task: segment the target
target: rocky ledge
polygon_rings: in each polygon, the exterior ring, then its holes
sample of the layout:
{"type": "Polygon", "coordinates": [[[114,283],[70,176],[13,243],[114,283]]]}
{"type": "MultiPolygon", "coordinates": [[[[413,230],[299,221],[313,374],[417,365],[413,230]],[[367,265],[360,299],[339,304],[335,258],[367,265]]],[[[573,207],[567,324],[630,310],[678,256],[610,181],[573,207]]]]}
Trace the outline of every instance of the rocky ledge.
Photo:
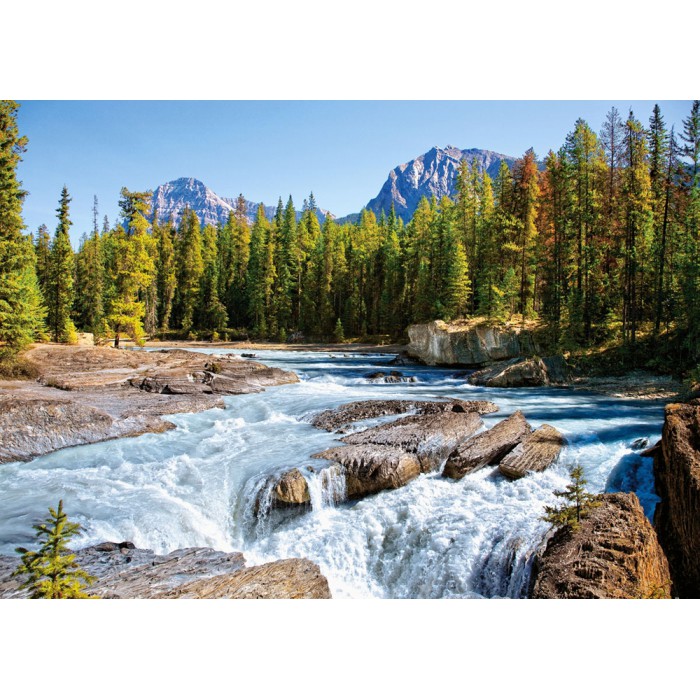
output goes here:
{"type": "Polygon", "coordinates": [[[66,447],[172,429],[175,425],[163,419],[163,415],[198,411],[225,406],[221,396],[261,392],[265,387],[299,381],[296,374],[230,355],[209,355],[181,350],[152,352],[117,350],[110,348],[48,345],[36,347],[27,353],[27,358],[39,368],[40,376],[36,382],[22,381],[0,382],[0,463],[25,460],[66,447]]]}
{"type": "Polygon", "coordinates": [[[660,449],[654,450],[654,469],[656,490],[661,500],[656,509],[654,521],[660,542],[668,558],[673,584],[673,595],[683,598],[700,598],[700,399],[686,404],[668,404],[666,408],[660,449]]]}
{"type": "Polygon", "coordinates": [[[563,357],[559,356],[554,356],[543,358],[535,357],[526,359],[518,358],[497,363],[484,369],[477,371],[470,375],[468,381],[474,385],[500,388],[540,386],[559,386],[567,384],[569,377],[569,372],[563,357]]]}
{"type": "Polygon", "coordinates": [[[593,510],[576,531],[565,528],[558,530],[549,540],[544,551],[537,555],[533,567],[531,598],[669,598],[671,585],[668,563],[652,526],[646,518],[636,495],[629,493],[616,493],[601,495],[602,504],[593,510]]]}
{"type": "MultiPolygon", "coordinates": [[[[152,550],[138,549],[130,542],[114,543],[108,542],[76,551],[76,560],[80,567],[97,578],[97,582],[85,590],[101,598],[272,598],[277,599],[332,598],[328,584],[317,565],[306,559],[288,559],[246,568],[244,556],[240,552],[225,553],[206,548],[190,548],[177,550],[166,555],[156,555],[152,550]]],[[[19,589],[19,580],[11,576],[20,559],[13,556],[0,556],[0,598],[27,598],[27,591],[19,589]]]]}

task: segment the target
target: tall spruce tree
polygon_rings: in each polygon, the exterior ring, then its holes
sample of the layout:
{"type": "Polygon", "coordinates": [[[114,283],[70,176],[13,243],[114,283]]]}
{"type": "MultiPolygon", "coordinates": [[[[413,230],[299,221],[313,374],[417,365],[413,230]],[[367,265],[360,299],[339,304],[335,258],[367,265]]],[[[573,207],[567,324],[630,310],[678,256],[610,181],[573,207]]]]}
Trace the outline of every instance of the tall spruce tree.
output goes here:
{"type": "Polygon", "coordinates": [[[71,223],[69,216],[69,205],[71,201],[66,185],[62,190],[57,213],[59,222],[51,245],[49,269],[49,279],[46,298],[48,314],[48,326],[54,342],[65,342],[72,343],[77,341],[76,330],[71,317],[75,295],[74,288],[75,260],[69,234],[71,223]]]}
{"type": "Polygon", "coordinates": [[[19,106],[15,101],[0,100],[0,354],[13,355],[33,341],[43,327],[44,310],[34,268],[35,258],[31,237],[23,235],[22,206],[26,193],[17,178],[17,167],[26,149],[27,138],[19,135],[17,124],[17,113],[19,106]]]}

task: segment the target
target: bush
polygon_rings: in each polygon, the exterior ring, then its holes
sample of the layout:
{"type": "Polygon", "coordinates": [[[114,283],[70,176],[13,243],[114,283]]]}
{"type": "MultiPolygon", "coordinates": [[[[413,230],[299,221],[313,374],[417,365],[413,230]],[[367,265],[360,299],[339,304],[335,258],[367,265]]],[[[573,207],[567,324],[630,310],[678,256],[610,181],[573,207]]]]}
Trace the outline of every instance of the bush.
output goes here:
{"type": "Polygon", "coordinates": [[[38,367],[22,356],[19,356],[6,350],[0,352],[0,379],[25,379],[29,380],[36,379],[39,375],[38,367]]]}
{"type": "Polygon", "coordinates": [[[558,527],[568,527],[575,531],[579,526],[581,520],[588,516],[592,509],[601,505],[600,499],[586,491],[584,487],[587,483],[583,476],[582,466],[578,465],[571,470],[572,483],[568,485],[564,491],[554,491],[555,495],[566,500],[570,505],[563,505],[555,507],[545,506],[546,515],[542,519],[558,527]]]}

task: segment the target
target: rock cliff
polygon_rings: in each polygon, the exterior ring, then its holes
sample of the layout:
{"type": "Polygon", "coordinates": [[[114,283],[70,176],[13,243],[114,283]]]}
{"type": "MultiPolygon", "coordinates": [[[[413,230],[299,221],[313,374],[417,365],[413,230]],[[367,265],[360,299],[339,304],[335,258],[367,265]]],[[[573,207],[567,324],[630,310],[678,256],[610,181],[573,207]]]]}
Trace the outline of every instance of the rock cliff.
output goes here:
{"type": "Polygon", "coordinates": [[[647,519],[635,494],[627,493],[602,494],[602,505],[594,509],[575,532],[567,528],[559,529],[549,540],[544,551],[536,557],[533,567],[531,598],[670,598],[670,577],[668,563],[653,528],[647,519]]]}
{"type": "Polygon", "coordinates": [[[491,362],[510,359],[531,354],[535,351],[534,339],[529,331],[505,326],[483,325],[449,325],[442,321],[411,325],[408,329],[409,341],[408,354],[429,365],[457,365],[471,367],[479,367],[491,362]]]}
{"type": "Polygon", "coordinates": [[[654,469],[656,490],[661,500],[656,509],[654,521],[660,542],[668,558],[673,584],[673,594],[682,598],[700,598],[700,401],[695,400],[688,404],[670,404],[666,406],[665,419],[660,450],[654,451],[654,469]]]}

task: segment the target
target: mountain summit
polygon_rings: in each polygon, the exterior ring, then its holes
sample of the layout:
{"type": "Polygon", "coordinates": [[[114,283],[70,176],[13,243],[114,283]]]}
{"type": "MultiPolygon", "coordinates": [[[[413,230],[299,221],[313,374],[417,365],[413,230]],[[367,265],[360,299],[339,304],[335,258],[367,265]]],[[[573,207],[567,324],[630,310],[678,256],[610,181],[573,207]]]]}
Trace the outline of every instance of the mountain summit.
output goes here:
{"type": "Polygon", "coordinates": [[[393,169],[376,197],[367,204],[366,208],[375,212],[378,216],[383,211],[388,214],[393,203],[397,215],[408,221],[412,216],[420,199],[424,196],[429,199],[434,195],[438,200],[444,196],[454,197],[456,193],[456,177],[461,160],[466,159],[470,164],[476,159],[479,169],[488,173],[494,179],[503,160],[512,168],[515,158],[491,151],[479,149],[469,149],[463,150],[449,145],[444,148],[434,147],[424,154],[393,169]]]}
{"type": "MultiPolygon", "coordinates": [[[[171,218],[176,227],[186,206],[195,211],[202,225],[224,223],[228,220],[230,212],[235,210],[236,198],[221,197],[203,183],[195,178],[188,178],[182,177],[158,186],[153,192],[152,203],[153,208],[157,208],[159,221],[166,222],[171,218]]],[[[254,221],[259,204],[246,199],[247,216],[250,222],[254,221]]],[[[277,206],[265,206],[265,213],[268,219],[273,219],[277,206]]],[[[318,219],[322,224],[327,215],[334,216],[325,210],[317,209],[318,219]]],[[[297,212],[297,219],[301,217],[301,212],[297,212]]]]}

